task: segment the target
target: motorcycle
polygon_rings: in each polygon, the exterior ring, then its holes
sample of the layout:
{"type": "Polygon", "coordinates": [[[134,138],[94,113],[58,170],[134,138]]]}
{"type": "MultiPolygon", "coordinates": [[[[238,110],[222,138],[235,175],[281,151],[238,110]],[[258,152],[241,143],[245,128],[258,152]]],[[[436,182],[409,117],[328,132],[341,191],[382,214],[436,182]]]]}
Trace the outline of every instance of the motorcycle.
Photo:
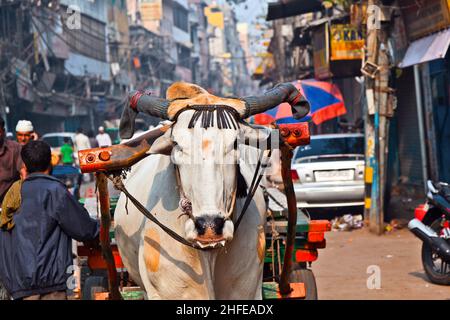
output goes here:
{"type": "Polygon", "coordinates": [[[408,227],[413,234],[423,241],[422,248],[422,261],[424,269],[431,282],[442,285],[450,285],[450,185],[442,182],[436,183],[427,180],[427,200],[425,204],[421,205],[415,209],[415,218],[409,222],[408,227]]]}

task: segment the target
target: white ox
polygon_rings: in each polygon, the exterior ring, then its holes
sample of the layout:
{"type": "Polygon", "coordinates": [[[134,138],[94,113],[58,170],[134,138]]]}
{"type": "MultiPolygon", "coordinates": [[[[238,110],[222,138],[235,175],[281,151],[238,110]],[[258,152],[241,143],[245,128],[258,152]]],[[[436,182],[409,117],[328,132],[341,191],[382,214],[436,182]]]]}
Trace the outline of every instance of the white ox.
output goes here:
{"type": "MultiPolygon", "coordinates": [[[[257,190],[238,229],[234,231],[234,226],[246,197],[235,198],[239,173],[245,179],[247,186],[251,185],[259,152],[256,148],[239,145],[240,137],[252,140],[268,136],[240,122],[236,127],[231,124],[232,112],[224,112],[229,124],[226,130],[217,126],[217,111],[214,111],[212,126],[205,126],[201,118],[189,129],[189,125],[196,111],[183,109],[188,105],[214,105],[221,104],[233,107],[241,118],[257,113],[284,101],[292,101],[299,93],[289,85],[278,87],[263,97],[252,97],[245,99],[220,99],[208,94],[196,85],[177,84],[169,88],[167,95],[170,102],[143,95],[134,101],[131,95],[122,119],[121,130],[126,131],[138,110],[174,121],[172,128],[156,141],[150,151],[151,155],[134,166],[126,179],[126,188],[163,224],[192,243],[211,249],[199,250],[189,247],[175,240],[147,218],[121,195],[115,213],[116,239],[122,259],[132,279],[145,290],[149,299],[262,299],[262,277],[265,249],[265,237],[264,230],[266,206],[261,189],[257,190]],[[180,209],[180,197],[186,197],[190,202],[193,210],[188,214],[180,209]],[[155,110],[154,105],[166,107],[167,113],[155,110]],[[243,150],[249,151],[243,162],[243,150]],[[187,95],[186,86],[191,90],[187,95]]],[[[129,130],[121,136],[128,136],[133,132],[129,130]]]]}

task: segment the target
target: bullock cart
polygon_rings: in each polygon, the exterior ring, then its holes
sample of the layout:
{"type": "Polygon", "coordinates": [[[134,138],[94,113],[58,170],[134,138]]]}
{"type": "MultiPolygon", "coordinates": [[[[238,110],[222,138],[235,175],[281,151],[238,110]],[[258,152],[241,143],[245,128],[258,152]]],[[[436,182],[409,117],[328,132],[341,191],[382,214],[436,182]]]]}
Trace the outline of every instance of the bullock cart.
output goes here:
{"type": "MultiPolygon", "coordinates": [[[[288,298],[293,299],[317,299],[317,291],[314,277],[310,268],[312,262],[318,258],[317,249],[325,248],[325,242],[324,233],[330,230],[330,223],[325,220],[312,220],[301,210],[297,209],[290,172],[290,168],[293,148],[299,145],[309,144],[309,129],[307,123],[283,125],[279,127],[281,134],[281,155],[282,173],[286,200],[273,190],[265,189],[269,204],[270,212],[266,229],[266,245],[263,292],[263,298],[268,299],[288,298]]],[[[91,298],[89,291],[94,287],[107,288],[108,292],[96,293],[97,299],[101,297],[108,299],[140,299],[144,293],[127,288],[129,281],[123,277],[119,280],[117,267],[122,275],[126,273],[114,242],[114,234],[111,229],[112,218],[111,203],[107,188],[108,178],[112,181],[116,187],[127,195],[135,206],[141,205],[128,194],[121,181],[128,168],[147,156],[147,152],[154,141],[168,130],[169,126],[163,126],[140,137],[120,145],[104,148],[99,148],[80,151],[79,156],[81,169],[84,173],[91,172],[96,172],[98,196],[100,207],[101,235],[100,233],[101,249],[90,249],[79,246],[78,255],[87,257],[87,264],[95,276],[87,278],[81,291],[91,298]]],[[[154,221],[166,232],[170,233],[163,226],[154,221]]],[[[151,220],[151,216],[146,216],[151,220]]]]}
{"type": "MultiPolygon", "coordinates": [[[[289,281],[297,284],[298,298],[309,300],[315,300],[318,298],[316,282],[312,269],[311,270],[312,263],[318,259],[318,249],[326,248],[325,232],[332,230],[329,220],[311,220],[308,214],[305,210],[297,209],[297,220],[295,228],[295,243],[292,268],[289,281]]],[[[276,299],[281,297],[277,291],[277,283],[279,282],[283,264],[286,247],[286,242],[288,222],[288,212],[285,194],[274,188],[264,188],[269,201],[268,206],[269,212],[267,224],[265,229],[266,237],[266,247],[264,271],[263,296],[266,299],[276,299]]]]}

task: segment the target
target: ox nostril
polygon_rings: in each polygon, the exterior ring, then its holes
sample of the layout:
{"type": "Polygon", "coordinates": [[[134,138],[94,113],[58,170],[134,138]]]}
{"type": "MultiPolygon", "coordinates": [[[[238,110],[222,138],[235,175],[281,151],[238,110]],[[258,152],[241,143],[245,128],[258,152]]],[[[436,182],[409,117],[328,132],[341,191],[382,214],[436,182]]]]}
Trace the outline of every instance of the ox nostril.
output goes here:
{"type": "Polygon", "coordinates": [[[218,218],[214,218],[213,223],[214,229],[216,234],[221,235],[223,231],[224,223],[225,225],[225,220],[222,218],[216,217],[218,218]]]}
{"type": "Polygon", "coordinates": [[[194,224],[196,229],[199,236],[203,236],[211,233],[217,235],[222,235],[225,222],[224,218],[219,216],[215,216],[203,215],[205,216],[198,217],[195,219],[194,224]]]}
{"type": "Polygon", "coordinates": [[[198,217],[200,218],[196,218],[194,223],[195,227],[196,228],[199,235],[204,235],[206,227],[206,219],[202,217],[198,217]]]}

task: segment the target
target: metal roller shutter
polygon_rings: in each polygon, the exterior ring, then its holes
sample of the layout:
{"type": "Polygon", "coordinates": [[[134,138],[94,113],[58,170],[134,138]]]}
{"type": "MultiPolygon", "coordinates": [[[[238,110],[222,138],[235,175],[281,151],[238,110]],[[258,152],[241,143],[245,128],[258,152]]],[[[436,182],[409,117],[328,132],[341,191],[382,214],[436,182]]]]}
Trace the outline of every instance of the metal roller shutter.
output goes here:
{"type": "Polygon", "coordinates": [[[414,83],[414,78],[413,67],[403,69],[403,75],[398,79],[397,84],[398,103],[396,113],[398,128],[398,153],[400,168],[400,176],[406,177],[408,182],[416,184],[423,182],[421,163],[420,143],[417,110],[414,83]]]}

